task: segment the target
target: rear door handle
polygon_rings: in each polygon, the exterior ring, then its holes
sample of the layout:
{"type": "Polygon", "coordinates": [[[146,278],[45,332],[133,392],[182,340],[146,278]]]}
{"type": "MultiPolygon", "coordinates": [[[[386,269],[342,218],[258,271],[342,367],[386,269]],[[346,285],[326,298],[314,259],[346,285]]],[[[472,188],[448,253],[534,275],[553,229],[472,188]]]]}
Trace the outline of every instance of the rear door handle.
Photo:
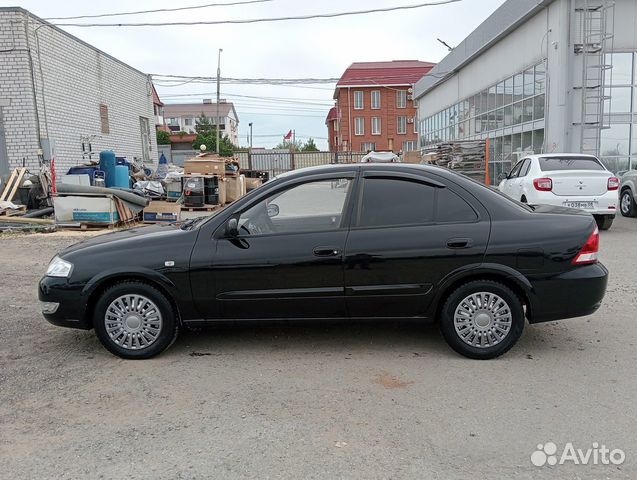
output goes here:
{"type": "Polygon", "coordinates": [[[335,247],[323,246],[318,246],[313,249],[313,251],[314,255],[320,257],[325,257],[336,256],[340,253],[339,249],[335,247]]]}
{"type": "Polygon", "coordinates": [[[472,239],[468,238],[452,238],[447,241],[447,248],[454,249],[459,249],[468,248],[472,246],[472,239]]]}

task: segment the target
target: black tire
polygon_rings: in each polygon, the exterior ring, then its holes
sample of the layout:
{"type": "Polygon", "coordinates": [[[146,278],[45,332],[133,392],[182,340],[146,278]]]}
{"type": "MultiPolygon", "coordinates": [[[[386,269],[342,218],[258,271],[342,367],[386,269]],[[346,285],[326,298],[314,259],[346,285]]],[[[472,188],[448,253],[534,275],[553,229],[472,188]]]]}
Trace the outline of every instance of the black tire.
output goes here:
{"type": "Polygon", "coordinates": [[[625,217],[633,217],[637,216],[637,206],[634,199],[633,195],[630,189],[626,188],[620,195],[620,210],[621,214],[625,217]],[[624,207],[625,204],[627,204],[628,208],[624,207]]]}
{"type": "Polygon", "coordinates": [[[97,336],[104,347],[112,353],[122,358],[129,359],[146,359],[157,355],[165,350],[176,340],[179,330],[179,322],[175,311],[166,296],[153,286],[137,281],[124,281],[111,286],[102,293],[95,306],[93,318],[93,325],[97,336]],[[153,302],[159,311],[161,322],[159,332],[153,341],[148,346],[137,349],[125,348],[109,336],[106,325],[106,311],[113,301],[125,295],[139,295],[153,302]]]}
{"type": "Polygon", "coordinates": [[[439,325],[442,333],[449,346],[457,352],[466,357],[474,359],[491,359],[499,356],[511,349],[521,336],[525,322],[525,316],[522,301],[511,289],[501,283],[489,280],[474,280],[461,286],[451,293],[444,303],[439,321],[439,325]],[[500,297],[507,305],[511,316],[510,327],[506,336],[492,345],[479,347],[470,345],[461,338],[454,325],[454,317],[456,309],[468,296],[481,292],[494,294],[500,297]]]}
{"type": "Polygon", "coordinates": [[[606,230],[610,229],[613,223],[614,219],[614,215],[594,215],[595,220],[600,231],[601,230],[606,230]]]}

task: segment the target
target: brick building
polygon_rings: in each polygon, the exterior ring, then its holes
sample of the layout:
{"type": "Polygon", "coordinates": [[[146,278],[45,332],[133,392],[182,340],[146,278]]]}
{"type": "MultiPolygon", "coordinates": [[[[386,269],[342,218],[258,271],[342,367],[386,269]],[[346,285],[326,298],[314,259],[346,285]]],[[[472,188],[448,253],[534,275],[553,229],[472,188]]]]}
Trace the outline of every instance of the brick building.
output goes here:
{"type": "Polygon", "coordinates": [[[152,83],[148,76],[19,7],[1,7],[0,12],[0,175],[6,175],[10,169],[24,164],[36,172],[41,158],[47,160],[53,153],[56,161],[56,171],[61,172],[90,158],[87,145],[91,144],[92,158],[101,150],[112,149],[118,155],[152,164],[157,162],[157,153],[152,83]]]}
{"type": "Polygon", "coordinates": [[[356,62],[346,69],[336,86],[334,94],[336,104],[326,119],[330,151],[408,151],[417,149],[417,131],[416,110],[413,100],[413,85],[436,64],[412,60],[379,62],[356,62]]]}

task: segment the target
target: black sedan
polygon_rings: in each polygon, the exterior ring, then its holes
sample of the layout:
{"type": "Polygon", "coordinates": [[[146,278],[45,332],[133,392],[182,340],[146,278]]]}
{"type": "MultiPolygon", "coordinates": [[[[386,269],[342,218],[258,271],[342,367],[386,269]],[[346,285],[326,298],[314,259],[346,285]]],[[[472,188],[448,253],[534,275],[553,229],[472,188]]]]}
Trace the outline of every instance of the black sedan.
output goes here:
{"type": "Polygon", "coordinates": [[[159,354],[174,342],[181,328],[201,327],[219,320],[272,319],[413,318],[437,322],[450,347],[468,357],[482,359],[497,357],[512,348],[522,333],[526,319],[531,323],[588,315],[597,310],[606,291],[608,271],[598,260],[599,236],[593,216],[576,210],[557,207],[523,205],[450,170],[423,165],[348,164],[303,169],[281,175],[214,215],[176,225],[147,226],[99,236],[69,247],[54,257],[38,287],[44,317],[54,325],[94,330],[106,349],[124,358],[147,358],[159,354]]]}

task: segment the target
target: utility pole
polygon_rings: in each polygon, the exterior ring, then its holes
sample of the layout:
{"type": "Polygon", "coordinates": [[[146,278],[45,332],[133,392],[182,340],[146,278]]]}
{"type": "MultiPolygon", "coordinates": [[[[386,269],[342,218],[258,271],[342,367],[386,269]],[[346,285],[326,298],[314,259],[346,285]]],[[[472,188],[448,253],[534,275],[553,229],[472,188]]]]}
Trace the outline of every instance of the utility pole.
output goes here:
{"type": "Polygon", "coordinates": [[[216,152],[218,156],[220,152],[220,119],[219,114],[220,92],[220,58],[222,50],[221,47],[218,51],[218,60],[217,77],[216,88],[217,86],[216,95],[216,152]]]}
{"type": "Polygon", "coordinates": [[[250,149],[252,149],[253,144],[252,139],[253,141],[253,132],[252,130],[253,124],[251,121],[249,124],[250,132],[249,137],[249,141],[250,149]]]}

